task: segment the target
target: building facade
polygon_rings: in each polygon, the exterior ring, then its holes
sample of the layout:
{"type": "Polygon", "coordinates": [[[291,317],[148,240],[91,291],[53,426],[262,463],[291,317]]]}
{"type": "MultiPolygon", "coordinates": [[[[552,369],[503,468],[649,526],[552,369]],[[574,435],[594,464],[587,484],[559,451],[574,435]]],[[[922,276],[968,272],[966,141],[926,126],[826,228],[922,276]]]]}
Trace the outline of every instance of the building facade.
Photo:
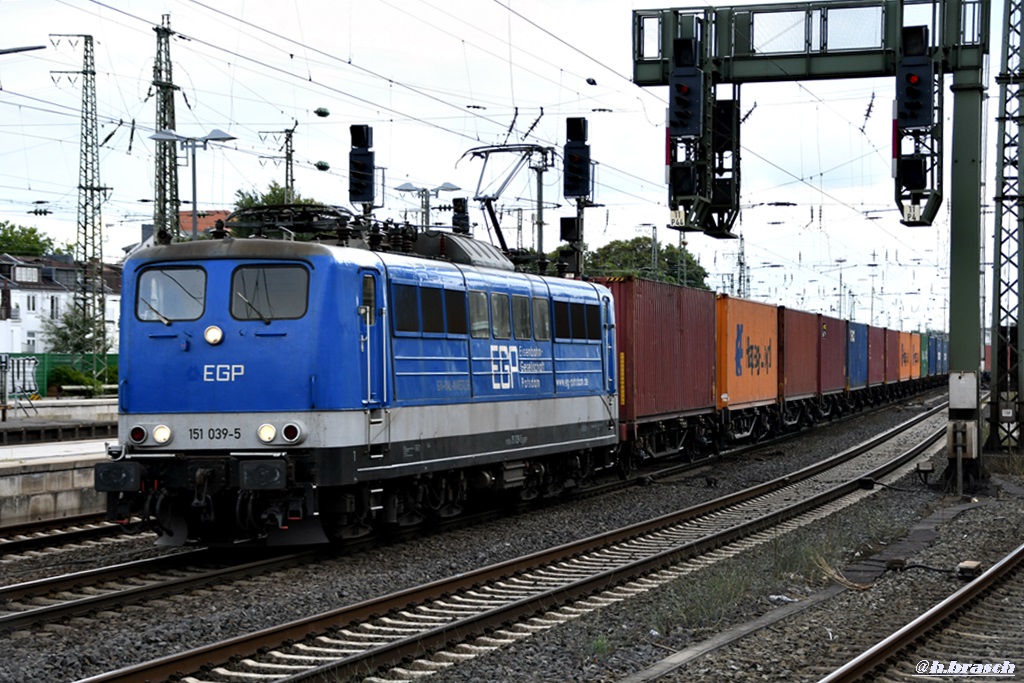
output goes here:
{"type": "MultiPolygon", "coordinates": [[[[55,255],[39,257],[2,254],[0,258],[0,354],[17,353],[47,353],[51,351],[44,330],[44,320],[58,321],[73,307],[75,291],[81,280],[81,271],[70,256],[55,255]]],[[[104,263],[105,309],[104,320],[111,353],[118,353],[119,320],[121,293],[121,270],[119,266],[104,263]]]]}

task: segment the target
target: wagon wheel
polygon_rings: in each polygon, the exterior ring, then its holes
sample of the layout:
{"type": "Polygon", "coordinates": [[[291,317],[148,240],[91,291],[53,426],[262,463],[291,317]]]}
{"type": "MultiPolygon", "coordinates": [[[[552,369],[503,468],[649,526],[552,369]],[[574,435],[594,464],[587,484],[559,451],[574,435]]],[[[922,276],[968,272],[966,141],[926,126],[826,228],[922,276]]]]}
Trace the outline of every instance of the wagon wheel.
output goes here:
{"type": "Polygon", "coordinates": [[[620,450],[617,462],[617,467],[620,479],[624,480],[629,479],[631,475],[635,472],[641,457],[638,447],[635,444],[633,447],[620,450]]]}

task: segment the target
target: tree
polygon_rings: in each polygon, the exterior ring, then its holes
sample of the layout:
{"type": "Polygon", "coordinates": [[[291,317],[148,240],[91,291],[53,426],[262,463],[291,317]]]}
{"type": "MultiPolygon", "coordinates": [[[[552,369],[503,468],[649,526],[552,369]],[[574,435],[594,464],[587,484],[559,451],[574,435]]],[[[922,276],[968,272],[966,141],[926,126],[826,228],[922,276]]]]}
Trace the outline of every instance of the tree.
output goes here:
{"type": "Polygon", "coordinates": [[[41,233],[37,228],[17,225],[5,220],[0,222],[0,253],[5,253],[13,255],[38,256],[54,253],[55,244],[53,239],[41,233]]]}
{"type": "MultiPolygon", "coordinates": [[[[90,355],[97,350],[93,341],[97,334],[104,334],[104,322],[86,317],[80,307],[74,306],[69,309],[58,319],[44,319],[42,325],[44,338],[51,352],[71,354],[78,356],[90,355]]],[[[104,343],[103,354],[108,353],[111,347],[111,340],[104,336],[104,343]]]]}
{"type": "MultiPolygon", "coordinates": [[[[236,190],[235,210],[239,210],[259,206],[285,205],[286,188],[272,180],[265,193],[260,194],[255,191],[236,190]]],[[[298,193],[293,193],[291,204],[321,204],[318,201],[301,197],[298,193]]]]}
{"type": "Polygon", "coordinates": [[[585,273],[594,276],[635,276],[655,280],[680,284],[701,289],[709,289],[706,283],[707,272],[684,247],[668,244],[658,244],[657,250],[652,249],[652,240],[648,237],[637,237],[629,241],[613,241],[594,251],[585,252],[585,273]]]}

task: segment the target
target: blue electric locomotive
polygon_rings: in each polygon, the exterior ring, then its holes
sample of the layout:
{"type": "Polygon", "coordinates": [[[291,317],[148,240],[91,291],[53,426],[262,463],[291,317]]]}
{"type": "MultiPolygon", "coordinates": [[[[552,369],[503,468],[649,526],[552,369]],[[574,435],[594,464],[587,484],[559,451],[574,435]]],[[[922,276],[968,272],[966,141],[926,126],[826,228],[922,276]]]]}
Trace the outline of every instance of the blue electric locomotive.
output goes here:
{"type": "Polygon", "coordinates": [[[614,464],[617,435],[614,323],[610,292],[599,284],[518,273],[497,249],[463,235],[437,231],[381,231],[378,225],[345,223],[335,239],[309,242],[230,237],[217,230],[215,239],[152,246],[135,252],[124,265],[119,393],[119,444],[96,470],[96,489],[107,492],[110,517],[140,516],[161,533],[161,543],[262,541],[271,544],[322,542],[361,535],[382,524],[401,525],[457,514],[471,495],[507,491],[527,499],[573,487],[592,470],[614,464]]]}

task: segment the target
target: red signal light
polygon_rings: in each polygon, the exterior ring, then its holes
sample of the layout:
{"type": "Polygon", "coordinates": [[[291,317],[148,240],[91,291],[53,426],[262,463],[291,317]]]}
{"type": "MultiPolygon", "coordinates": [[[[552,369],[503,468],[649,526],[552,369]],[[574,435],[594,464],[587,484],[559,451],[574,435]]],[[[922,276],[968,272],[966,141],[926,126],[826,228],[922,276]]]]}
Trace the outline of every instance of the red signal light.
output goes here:
{"type": "Polygon", "coordinates": [[[909,73],[911,74],[907,74],[906,79],[909,84],[914,85],[918,84],[920,81],[920,75],[913,73],[909,73]]]}

